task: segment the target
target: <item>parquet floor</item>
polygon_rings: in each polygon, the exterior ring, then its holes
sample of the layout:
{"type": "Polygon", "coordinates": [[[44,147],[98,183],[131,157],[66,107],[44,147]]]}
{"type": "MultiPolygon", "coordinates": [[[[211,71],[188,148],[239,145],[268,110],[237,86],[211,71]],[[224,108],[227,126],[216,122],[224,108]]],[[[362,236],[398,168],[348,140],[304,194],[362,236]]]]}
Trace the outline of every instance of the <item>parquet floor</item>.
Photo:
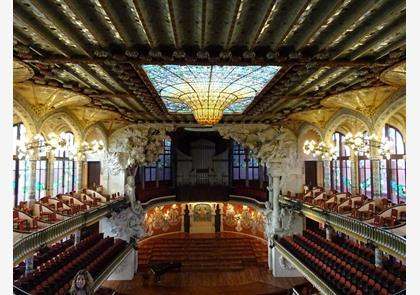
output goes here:
{"type": "Polygon", "coordinates": [[[104,286],[114,289],[120,294],[137,294],[141,295],[162,294],[198,294],[202,295],[213,294],[277,294],[298,284],[305,282],[305,278],[274,278],[267,267],[267,246],[264,241],[247,236],[230,233],[223,233],[219,234],[175,234],[147,240],[139,244],[139,271],[132,281],[106,281],[104,286]],[[161,280],[155,283],[152,276],[143,276],[149,264],[165,262],[171,260],[178,260],[182,262],[181,270],[168,272],[161,276],[161,280]]]}

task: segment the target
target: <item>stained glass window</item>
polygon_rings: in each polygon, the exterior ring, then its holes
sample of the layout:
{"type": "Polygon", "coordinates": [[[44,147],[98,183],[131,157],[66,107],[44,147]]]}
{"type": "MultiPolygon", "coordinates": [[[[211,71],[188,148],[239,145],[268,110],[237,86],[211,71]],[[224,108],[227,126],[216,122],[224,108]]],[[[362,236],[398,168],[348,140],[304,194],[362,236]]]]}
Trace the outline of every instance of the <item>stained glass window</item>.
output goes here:
{"type": "Polygon", "coordinates": [[[159,160],[155,163],[151,164],[144,167],[144,180],[147,182],[152,181],[156,181],[157,176],[159,181],[171,180],[172,161],[171,142],[170,140],[164,140],[164,150],[163,154],[159,155],[159,160]]]}
{"type": "Polygon", "coordinates": [[[333,141],[339,152],[337,159],[331,161],[331,188],[341,192],[347,192],[351,191],[351,181],[352,183],[351,174],[351,161],[349,160],[350,156],[350,148],[344,144],[344,140],[345,136],[338,132],[333,133],[333,141]]]}
{"type": "Polygon", "coordinates": [[[169,112],[186,113],[191,113],[194,108],[202,104],[203,100],[217,100],[216,106],[221,109],[226,113],[242,113],[279,70],[280,66],[210,66],[188,65],[142,65],[144,70],[166,106],[169,112]]]}
{"type": "Polygon", "coordinates": [[[402,135],[399,130],[392,126],[387,124],[383,130],[383,136],[388,137],[393,144],[391,147],[391,155],[390,160],[382,159],[380,165],[380,188],[381,196],[390,199],[393,203],[406,202],[406,169],[405,150],[405,146],[402,135]]]}
{"type": "Polygon", "coordinates": [[[259,163],[257,159],[253,157],[251,152],[247,149],[246,149],[236,142],[233,143],[232,158],[233,180],[246,180],[248,176],[248,180],[259,180],[259,163]]]}

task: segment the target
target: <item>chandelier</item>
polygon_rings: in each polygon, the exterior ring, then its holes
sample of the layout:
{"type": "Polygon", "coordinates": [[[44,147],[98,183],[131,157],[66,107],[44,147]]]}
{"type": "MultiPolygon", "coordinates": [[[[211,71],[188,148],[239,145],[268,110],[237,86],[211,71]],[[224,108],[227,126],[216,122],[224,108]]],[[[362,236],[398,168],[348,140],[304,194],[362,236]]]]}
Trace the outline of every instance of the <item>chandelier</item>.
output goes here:
{"type": "Polygon", "coordinates": [[[354,136],[350,131],[345,137],[344,143],[352,149],[356,155],[369,157],[370,159],[371,149],[374,148],[378,149],[380,155],[387,158],[388,160],[390,159],[392,142],[385,137],[381,142],[375,134],[371,135],[365,135],[361,132],[357,132],[354,136]]]}
{"type": "Polygon", "coordinates": [[[17,142],[17,156],[20,160],[24,158],[28,160],[35,156],[38,157],[44,155],[45,153],[59,149],[65,150],[67,146],[67,142],[65,138],[65,132],[58,135],[51,131],[48,135],[46,140],[41,134],[35,134],[31,141],[21,140],[17,142]]]}
{"type": "Polygon", "coordinates": [[[76,144],[69,148],[69,159],[75,159],[82,160],[82,161],[86,159],[86,153],[96,153],[102,151],[104,148],[104,144],[102,140],[96,141],[98,140],[93,140],[93,141],[89,143],[85,141],[81,143],[81,145],[76,144]]]}
{"type": "Polygon", "coordinates": [[[320,157],[323,159],[333,160],[337,159],[338,153],[338,149],[336,146],[332,145],[331,144],[328,148],[326,144],[327,143],[321,142],[318,143],[313,140],[309,141],[308,140],[304,142],[303,150],[306,155],[312,154],[315,157],[320,157]]]}
{"type": "Polygon", "coordinates": [[[143,65],[144,70],[164,102],[169,112],[184,113],[188,113],[192,112],[196,121],[201,125],[214,125],[218,123],[226,111],[232,113],[242,113],[246,108],[268,83],[278,71],[281,68],[277,66],[215,66],[177,65],[143,65]]]}

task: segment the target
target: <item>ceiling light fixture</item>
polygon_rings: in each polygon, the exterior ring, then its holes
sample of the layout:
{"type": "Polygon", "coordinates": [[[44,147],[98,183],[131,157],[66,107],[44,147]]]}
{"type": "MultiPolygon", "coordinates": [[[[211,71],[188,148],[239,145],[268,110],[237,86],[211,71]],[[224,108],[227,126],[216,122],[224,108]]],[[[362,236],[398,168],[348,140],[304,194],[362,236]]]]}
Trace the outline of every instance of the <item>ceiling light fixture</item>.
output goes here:
{"type": "Polygon", "coordinates": [[[173,65],[142,65],[143,69],[163,100],[169,112],[187,113],[192,112],[197,122],[201,125],[215,125],[221,120],[223,113],[227,111],[231,113],[242,113],[246,108],[274,76],[280,68],[279,66],[219,66],[173,65]]]}

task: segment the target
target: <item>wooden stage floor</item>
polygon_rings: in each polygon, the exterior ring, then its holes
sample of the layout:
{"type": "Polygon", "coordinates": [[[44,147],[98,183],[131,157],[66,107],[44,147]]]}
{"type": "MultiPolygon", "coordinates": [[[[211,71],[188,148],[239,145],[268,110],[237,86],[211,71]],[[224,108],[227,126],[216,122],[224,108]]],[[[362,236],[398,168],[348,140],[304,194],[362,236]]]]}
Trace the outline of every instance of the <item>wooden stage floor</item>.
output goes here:
{"type": "MultiPolygon", "coordinates": [[[[106,281],[103,286],[114,289],[118,294],[131,295],[139,294],[143,295],[162,294],[198,294],[202,295],[213,294],[227,294],[231,295],[236,294],[246,295],[257,294],[277,294],[296,285],[306,282],[303,277],[291,278],[274,278],[271,274],[267,266],[255,265],[245,265],[242,269],[230,271],[222,270],[208,270],[193,271],[191,270],[173,271],[163,274],[159,282],[155,282],[152,276],[144,276],[144,273],[138,272],[131,281],[106,281]]],[[[187,242],[192,239],[207,239],[233,238],[231,237],[243,238],[245,235],[223,233],[217,237],[213,234],[190,234],[189,236],[184,234],[177,234],[165,236],[158,239],[164,239],[168,242],[172,242],[179,239],[187,242]]],[[[139,244],[139,255],[142,251],[142,244],[146,250],[146,247],[151,240],[139,244]]],[[[247,239],[257,239],[248,237],[247,239]]]]}

